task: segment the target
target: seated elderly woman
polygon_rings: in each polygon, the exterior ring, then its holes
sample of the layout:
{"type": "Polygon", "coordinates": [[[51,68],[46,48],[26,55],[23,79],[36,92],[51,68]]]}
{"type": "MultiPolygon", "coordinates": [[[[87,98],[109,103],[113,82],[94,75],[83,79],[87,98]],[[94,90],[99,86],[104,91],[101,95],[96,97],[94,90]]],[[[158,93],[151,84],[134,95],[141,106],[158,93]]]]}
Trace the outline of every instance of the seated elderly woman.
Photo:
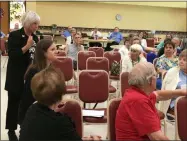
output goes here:
{"type": "MultiPolygon", "coordinates": [[[[43,70],[38,73],[32,78],[31,85],[32,93],[35,98],[38,101],[32,105],[28,110],[24,120],[21,126],[20,134],[20,138],[19,141],[38,141],[40,140],[45,141],[76,140],[82,140],[78,135],[76,131],[75,127],[70,117],[62,112],[57,112],[59,111],[63,111],[60,109],[62,109],[65,104],[66,103],[62,103],[61,99],[62,97],[65,93],[65,81],[62,72],[58,71],[51,66],[49,66],[49,67],[43,70]]],[[[86,140],[100,140],[100,136],[90,136],[92,137],[83,138],[86,140]]]]}
{"type": "Polygon", "coordinates": [[[146,62],[146,59],[145,58],[140,56],[140,55],[142,52],[143,51],[141,45],[137,44],[135,44],[131,46],[130,49],[130,55],[123,58],[122,63],[122,72],[130,72],[134,66],[140,62],[146,62]]]}
{"type": "Polygon", "coordinates": [[[116,133],[116,140],[170,140],[162,133],[161,128],[160,120],[155,105],[156,101],[165,100],[167,100],[174,97],[181,96],[187,96],[187,92],[185,89],[181,90],[164,90],[154,91],[156,87],[156,72],[154,68],[153,64],[152,64],[148,62],[141,62],[134,67],[130,73],[128,78],[128,82],[130,86],[130,88],[126,90],[121,102],[117,111],[115,123],[116,133]]]}
{"type": "Polygon", "coordinates": [[[157,89],[161,89],[162,83],[162,78],[163,74],[167,72],[170,69],[176,66],[178,66],[178,57],[174,55],[175,49],[175,44],[174,46],[173,42],[169,42],[171,41],[167,42],[166,42],[164,46],[164,54],[160,57],[158,59],[155,65],[157,73],[161,76],[157,79],[157,89]]]}
{"type": "MultiPolygon", "coordinates": [[[[165,90],[172,90],[185,88],[186,90],[187,84],[187,49],[186,49],[182,51],[179,56],[179,67],[175,67],[170,69],[165,76],[164,80],[163,81],[162,89],[165,90]]],[[[174,115],[174,108],[175,102],[175,98],[171,100],[166,101],[164,105],[165,113],[167,112],[173,115],[174,115]]]]}

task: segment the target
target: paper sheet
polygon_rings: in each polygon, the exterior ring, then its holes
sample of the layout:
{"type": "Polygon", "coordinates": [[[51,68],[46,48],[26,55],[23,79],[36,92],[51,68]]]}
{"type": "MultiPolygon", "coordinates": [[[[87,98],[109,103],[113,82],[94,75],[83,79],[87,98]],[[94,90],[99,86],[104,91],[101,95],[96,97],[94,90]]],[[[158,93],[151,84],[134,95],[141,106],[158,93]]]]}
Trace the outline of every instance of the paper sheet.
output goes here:
{"type": "Polygon", "coordinates": [[[98,110],[100,111],[96,110],[83,110],[82,112],[83,116],[97,117],[103,117],[104,115],[104,110],[98,110]]]}

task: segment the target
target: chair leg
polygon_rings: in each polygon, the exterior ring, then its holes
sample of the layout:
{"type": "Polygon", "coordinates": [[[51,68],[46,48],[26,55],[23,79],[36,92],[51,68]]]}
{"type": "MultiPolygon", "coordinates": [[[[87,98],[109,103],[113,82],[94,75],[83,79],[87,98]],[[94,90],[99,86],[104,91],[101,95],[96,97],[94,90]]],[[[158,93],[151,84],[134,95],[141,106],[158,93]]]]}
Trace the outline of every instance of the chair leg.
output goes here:
{"type": "Polygon", "coordinates": [[[4,68],[8,59],[7,57],[4,62],[3,67],[4,68]]]}
{"type": "Polygon", "coordinates": [[[165,120],[163,120],[164,128],[164,133],[166,137],[167,135],[167,124],[165,120]]]}

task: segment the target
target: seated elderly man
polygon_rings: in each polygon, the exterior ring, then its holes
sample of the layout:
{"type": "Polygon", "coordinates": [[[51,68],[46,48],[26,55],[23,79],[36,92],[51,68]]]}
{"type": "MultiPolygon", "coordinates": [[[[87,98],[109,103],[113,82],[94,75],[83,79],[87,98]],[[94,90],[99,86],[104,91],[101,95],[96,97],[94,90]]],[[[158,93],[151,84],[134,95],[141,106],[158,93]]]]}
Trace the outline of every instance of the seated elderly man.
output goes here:
{"type": "Polygon", "coordinates": [[[109,39],[111,40],[115,40],[111,43],[107,43],[107,45],[105,49],[105,51],[110,51],[113,49],[109,46],[115,45],[119,45],[119,43],[123,40],[123,36],[121,32],[119,32],[119,28],[117,26],[116,28],[115,26],[114,31],[110,36],[109,39]]]}
{"type": "Polygon", "coordinates": [[[133,39],[132,45],[133,44],[140,44],[142,47],[144,51],[149,52],[155,52],[158,51],[154,48],[145,46],[142,46],[141,41],[141,40],[138,36],[134,36],[133,39]]]}
{"type": "Polygon", "coordinates": [[[174,43],[176,51],[175,50],[175,55],[179,56],[178,55],[180,54],[181,50],[180,45],[181,41],[180,38],[176,37],[175,37],[173,38],[172,39],[173,44],[174,43]]]}
{"type": "Polygon", "coordinates": [[[80,33],[76,33],[74,37],[74,43],[72,44],[67,45],[65,49],[65,51],[68,57],[72,58],[74,66],[74,70],[78,69],[77,68],[77,55],[79,51],[84,51],[84,46],[82,44],[82,37],[80,33]]]}
{"type": "Polygon", "coordinates": [[[187,38],[183,38],[185,39],[182,39],[181,46],[180,45],[181,51],[182,51],[186,49],[187,49],[187,38]]]}
{"type": "MultiPolygon", "coordinates": [[[[96,26],[92,32],[91,30],[90,37],[93,38],[94,40],[101,39],[102,39],[102,35],[100,31],[99,32],[97,27],[96,26]]],[[[102,47],[102,44],[99,42],[93,42],[95,43],[91,42],[89,43],[89,47],[102,47]]]]}
{"type": "Polygon", "coordinates": [[[130,88],[126,90],[122,100],[117,111],[116,118],[115,126],[116,130],[116,140],[170,140],[162,133],[161,129],[160,120],[157,111],[156,106],[155,108],[156,101],[165,100],[171,99],[171,98],[179,96],[187,96],[187,92],[185,89],[181,90],[176,90],[154,91],[156,87],[156,72],[154,68],[153,64],[152,64],[148,62],[144,62],[137,64],[132,70],[129,75],[128,82],[130,86],[130,88]]]}
{"type": "Polygon", "coordinates": [[[119,52],[121,56],[121,60],[122,59],[127,56],[129,55],[130,45],[131,47],[130,40],[129,38],[126,38],[124,42],[124,46],[121,47],[118,52],[119,52]]]}
{"type": "Polygon", "coordinates": [[[74,28],[72,28],[70,32],[71,36],[68,36],[66,39],[66,45],[69,45],[74,43],[74,38],[76,33],[76,29],[74,28]]]}
{"type": "Polygon", "coordinates": [[[129,38],[126,38],[124,42],[124,46],[121,47],[118,52],[119,52],[121,56],[121,60],[122,59],[127,56],[129,55],[130,45],[131,47],[130,40],[129,38]]]}
{"type": "Polygon", "coordinates": [[[140,56],[143,50],[142,49],[141,45],[137,44],[135,44],[130,47],[130,52],[129,56],[124,57],[122,61],[122,72],[130,72],[135,65],[141,62],[146,62],[146,58],[140,56]]]}
{"type": "Polygon", "coordinates": [[[72,26],[68,26],[67,29],[67,31],[66,29],[63,33],[62,31],[62,36],[66,38],[70,36],[71,36],[71,34],[72,26]]]}

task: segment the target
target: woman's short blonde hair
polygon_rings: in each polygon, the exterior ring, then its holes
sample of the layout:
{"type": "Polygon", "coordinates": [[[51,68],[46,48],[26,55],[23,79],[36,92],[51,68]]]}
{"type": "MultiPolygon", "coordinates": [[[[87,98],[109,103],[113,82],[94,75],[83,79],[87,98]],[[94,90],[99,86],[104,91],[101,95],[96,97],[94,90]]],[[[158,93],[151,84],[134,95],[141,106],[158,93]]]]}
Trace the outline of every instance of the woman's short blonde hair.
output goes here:
{"type": "Polygon", "coordinates": [[[36,23],[38,23],[39,25],[40,21],[40,16],[36,13],[32,11],[27,11],[29,12],[24,13],[21,19],[22,26],[28,28],[31,24],[36,23]]]}
{"type": "Polygon", "coordinates": [[[130,51],[133,50],[137,51],[141,53],[143,50],[141,45],[137,44],[134,44],[130,46],[130,51]]]}
{"type": "Polygon", "coordinates": [[[31,88],[33,96],[38,102],[47,106],[50,106],[54,104],[59,101],[61,101],[62,97],[66,92],[65,80],[64,77],[63,73],[59,70],[55,69],[53,66],[49,66],[49,67],[41,71],[34,76],[31,81],[31,88]]]}

